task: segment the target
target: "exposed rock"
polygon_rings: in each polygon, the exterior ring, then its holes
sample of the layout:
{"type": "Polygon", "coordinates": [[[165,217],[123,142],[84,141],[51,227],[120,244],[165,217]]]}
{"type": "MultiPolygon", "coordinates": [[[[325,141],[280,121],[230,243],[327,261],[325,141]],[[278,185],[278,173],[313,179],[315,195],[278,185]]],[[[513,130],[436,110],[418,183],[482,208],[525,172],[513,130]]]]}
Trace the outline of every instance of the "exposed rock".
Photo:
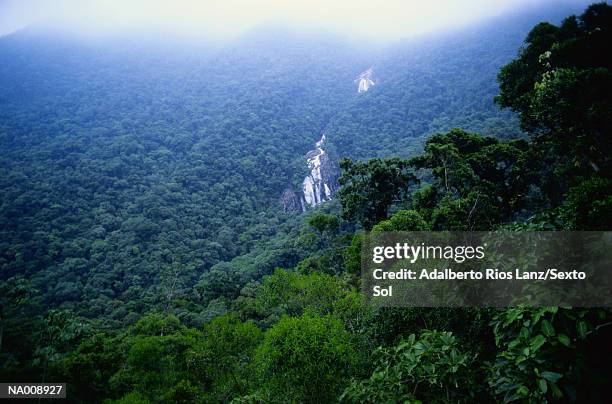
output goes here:
{"type": "Polygon", "coordinates": [[[368,91],[370,87],[375,85],[375,82],[373,80],[373,70],[371,66],[369,69],[359,75],[359,77],[353,82],[357,83],[358,89],[358,93],[362,93],[368,91]]]}
{"type": "Polygon", "coordinates": [[[302,205],[302,209],[305,210],[307,206],[313,207],[327,201],[331,200],[338,188],[337,177],[338,179],[338,170],[328,154],[324,151],[323,147],[325,140],[325,134],[321,138],[315,145],[316,149],[312,150],[307,153],[307,163],[311,173],[304,179],[302,190],[303,194],[302,205]]]}
{"type": "Polygon", "coordinates": [[[291,187],[292,186],[288,186],[284,191],[281,197],[281,202],[283,206],[283,211],[285,212],[300,211],[304,210],[303,204],[291,187]]]}

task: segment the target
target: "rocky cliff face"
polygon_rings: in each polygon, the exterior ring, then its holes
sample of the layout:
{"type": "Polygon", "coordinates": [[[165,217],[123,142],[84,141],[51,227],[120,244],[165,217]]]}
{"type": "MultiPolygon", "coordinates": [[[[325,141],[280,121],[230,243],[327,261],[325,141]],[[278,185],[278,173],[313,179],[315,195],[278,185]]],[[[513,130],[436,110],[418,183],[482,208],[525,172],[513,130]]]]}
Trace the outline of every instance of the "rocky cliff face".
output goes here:
{"type": "Polygon", "coordinates": [[[298,211],[305,211],[310,207],[314,207],[326,201],[331,200],[339,188],[338,180],[339,174],[339,169],[324,149],[325,135],[322,135],[321,139],[315,143],[315,149],[309,151],[306,155],[306,162],[310,173],[303,179],[301,192],[296,193],[290,185],[284,190],[281,196],[280,201],[285,212],[298,211]]]}
{"type": "Polygon", "coordinates": [[[307,152],[307,162],[310,172],[308,176],[304,179],[302,189],[303,196],[301,202],[303,211],[308,207],[313,207],[327,201],[331,200],[338,188],[338,169],[323,148],[325,141],[325,135],[323,135],[319,141],[315,144],[315,149],[307,152]]]}
{"type": "Polygon", "coordinates": [[[373,69],[370,67],[369,69],[359,75],[359,76],[355,81],[357,84],[358,89],[358,93],[362,93],[368,91],[370,87],[375,85],[375,82],[373,80],[373,69]]]}
{"type": "Polygon", "coordinates": [[[284,191],[281,197],[281,202],[283,206],[283,210],[286,214],[287,212],[302,211],[303,209],[303,204],[298,196],[294,191],[290,185],[284,190],[284,191]]]}

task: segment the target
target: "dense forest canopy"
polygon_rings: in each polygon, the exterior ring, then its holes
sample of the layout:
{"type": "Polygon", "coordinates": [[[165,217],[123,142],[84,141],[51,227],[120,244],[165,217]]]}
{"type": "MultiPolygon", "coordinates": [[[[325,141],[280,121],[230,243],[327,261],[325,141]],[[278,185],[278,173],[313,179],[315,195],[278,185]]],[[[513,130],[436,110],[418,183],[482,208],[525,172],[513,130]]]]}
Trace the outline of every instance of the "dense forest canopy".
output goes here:
{"type": "Polygon", "coordinates": [[[360,246],[364,230],[609,230],[612,213],[610,142],[612,84],[607,46],[612,40],[612,7],[602,2],[562,20],[574,10],[544,8],[385,47],[357,43],[326,33],[290,32],[269,26],[257,29],[232,42],[195,44],[135,39],[92,42],[30,29],[0,39],[0,295],[0,379],[69,382],[68,399],[77,402],[343,402],[605,401],[611,322],[608,310],[560,308],[454,309],[373,309],[364,304],[359,290],[360,246]],[[298,192],[306,170],[305,154],[326,133],[330,152],[342,171],[338,198],[306,213],[284,212],[279,198],[286,188],[298,192]],[[353,79],[372,65],[376,86],[358,95],[353,79]]]}
{"type": "MultiPolygon", "coordinates": [[[[521,136],[516,118],[495,108],[492,99],[496,92],[495,74],[504,61],[509,61],[527,28],[520,15],[503,21],[514,36],[495,29],[492,37],[478,45],[477,53],[486,52],[488,64],[478,64],[479,72],[466,72],[474,53],[469,46],[481,32],[497,25],[495,21],[462,33],[427,38],[425,44],[401,43],[382,49],[370,44],[356,44],[330,34],[311,32],[290,32],[278,27],[261,27],[228,44],[199,44],[139,39],[87,42],[60,33],[49,37],[34,28],[1,39],[0,48],[6,62],[0,66],[2,85],[1,131],[3,201],[2,278],[20,274],[31,279],[47,306],[71,308],[88,317],[99,318],[109,304],[125,306],[108,314],[127,325],[146,309],[141,303],[134,307],[134,296],[146,297],[147,304],[165,305],[164,288],[177,277],[176,292],[187,295],[203,274],[217,264],[248,253],[271,254],[265,240],[295,231],[295,215],[282,215],[278,200],[286,187],[298,190],[306,170],[304,155],[325,132],[333,157],[365,157],[415,154],[428,134],[461,125],[491,130],[509,137],[521,136]],[[372,92],[356,95],[353,79],[371,63],[381,78],[372,92]],[[426,94],[436,94],[436,108],[422,103],[432,101],[426,94]],[[457,42],[465,44],[466,52],[456,56],[457,42]],[[488,82],[486,87],[473,81],[473,75],[488,82]],[[490,46],[505,37],[506,47],[490,46]]],[[[295,252],[283,245],[275,258],[265,258],[263,267],[251,269],[257,273],[297,264],[295,252]]]]}

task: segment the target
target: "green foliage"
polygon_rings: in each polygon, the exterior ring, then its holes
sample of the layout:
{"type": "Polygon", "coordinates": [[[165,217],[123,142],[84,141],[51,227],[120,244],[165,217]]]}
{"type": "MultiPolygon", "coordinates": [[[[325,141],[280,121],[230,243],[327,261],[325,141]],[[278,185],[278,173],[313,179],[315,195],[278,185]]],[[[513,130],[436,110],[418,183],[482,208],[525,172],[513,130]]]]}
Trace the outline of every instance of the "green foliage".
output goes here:
{"type": "Polygon", "coordinates": [[[333,215],[318,213],[316,213],[308,218],[308,224],[316,230],[321,234],[329,233],[333,235],[337,233],[339,229],[340,222],[337,216],[333,215]]]}
{"type": "Polygon", "coordinates": [[[330,316],[314,317],[306,315],[296,318],[284,317],[266,333],[263,343],[258,350],[254,365],[259,375],[262,390],[269,399],[268,402],[296,402],[317,403],[333,401],[343,389],[349,376],[356,365],[356,352],[350,340],[350,336],[340,321],[330,316]]]}
{"type": "Polygon", "coordinates": [[[414,198],[415,208],[431,221],[431,225],[434,230],[485,230],[512,219],[523,206],[529,177],[524,168],[526,152],[528,148],[527,142],[521,140],[502,142],[496,139],[468,133],[458,129],[454,129],[446,134],[436,134],[427,141],[424,154],[411,159],[410,164],[418,169],[429,169],[434,178],[432,184],[417,193],[414,198]]]}
{"type": "Polygon", "coordinates": [[[333,276],[317,272],[305,274],[279,269],[272,275],[264,277],[261,287],[256,291],[255,304],[258,315],[265,319],[267,324],[277,322],[283,315],[299,316],[307,312],[313,315],[325,315],[333,313],[335,305],[346,293],[343,289],[339,280],[333,276]]]}
{"type": "Polygon", "coordinates": [[[241,322],[235,314],[230,314],[223,316],[217,317],[203,328],[204,339],[202,343],[190,353],[191,366],[190,371],[196,373],[197,380],[201,383],[206,380],[208,392],[206,396],[207,401],[228,402],[233,396],[244,394],[248,391],[248,384],[250,380],[248,372],[248,366],[254,355],[256,349],[262,339],[262,331],[252,322],[241,322]]]}
{"type": "Polygon", "coordinates": [[[604,311],[552,307],[536,308],[524,308],[520,307],[502,310],[493,318],[492,323],[497,349],[496,357],[490,367],[489,384],[499,399],[505,402],[519,401],[533,402],[557,401],[563,398],[575,399],[576,391],[571,387],[578,385],[580,379],[586,376],[582,360],[577,357],[577,352],[587,343],[586,339],[594,330],[598,329],[597,322],[604,323],[609,314],[604,311]]]}
{"type": "Polygon", "coordinates": [[[181,380],[174,386],[167,391],[161,398],[163,402],[170,402],[180,404],[187,404],[205,402],[201,391],[198,387],[194,386],[187,380],[181,380]]]}
{"type": "Polygon", "coordinates": [[[243,277],[239,270],[229,263],[223,262],[212,267],[210,271],[204,273],[195,287],[202,297],[202,300],[206,302],[222,297],[233,299],[237,297],[244,282],[243,277]]]}
{"type": "Polygon", "coordinates": [[[460,346],[459,341],[449,332],[423,331],[417,339],[414,333],[393,347],[376,349],[373,355],[375,359],[375,368],[370,377],[362,381],[353,381],[340,398],[340,402],[363,403],[396,402],[418,403],[423,402],[457,402],[474,400],[478,395],[472,366],[476,357],[460,346]]]}
{"type": "Polygon", "coordinates": [[[132,324],[150,309],[167,310],[200,326],[202,307],[185,307],[185,300],[205,306],[218,297],[232,299],[249,279],[271,273],[276,266],[294,266],[300,257],[280,262],[250,259],[250,267],[231,271],[214,266],[245,254],[291,256],[293,232],[302,218],[283,213],[279,198],[295,175],[294,162],[305,168],[304,154],[313,146],[331,111],[348,100],[353,87],[340,84],[352,83],[355,52],[334,41],[296,37],[278,48],[273,34],[253,43],[246,37],[222,50],[189,45],[156,48],[145,44],[106,42],[86,45],[83,41],[36,34],[19,33],[0,39],[0,56],[7,61],[0,68],[0,146],[1,150],[0,281],[24,274],[39,292],[44,307],[68,309],[99,322],[98,326],[110,330],[132,324]],[[202,280],[203,300],[193,299],[193,287],[202,280]],[[227,290],[214,283],[217,275],[228,281],[227,290]],[[314,61],[315,67],[302,64],[303,55],[314,61]],[[234,271],[245,277],[237,282],[234,271]],[[213,275],[202,277],[214,267],[213,275]]]}
{"type": "Polygon", "coordinates": [[[120,363],[124,360],[124,353],[116,348],[119,340],[104,334],[96,334],[84,340],[57,365],[57,372],[61,379],[67,381],[70,387],[67,394],[76,401],[86,401],[92,397],[109,397],[109,380],[113,374],[119,370],[120,363]]]}
{"type": "MultiPolygon", "coordinates": [[[[141,396],[153,401],[176,388],[185,379],[194,378],[196,372],[191,372],[190,365],[191,350],[197,345],[202,336],[197,330],[189,330],[182,326],[170,333],[164,332],[164,328],[157,329],[154,335],[141,334],[136,329],[137,334],[126,338],[123,342],[126,349],[126,357],[122,367],[110,378],[109,382],[112,389],[118,392],[138,392],[141,396]]],[[[138,322],[145,323],[150,320],[146,317],[138,322]]]]}
{"type": "Polygon", "coordinates": [[[41,320],[38,315],[39,309],[33,304],[32,297],[36,292],[29,281],[21,276],[14,276],[0,283],[0,374],[8,380],[11,369],[24,365],[20,363],[25,359],[22,354],[29,351],[35,343],[32,339],[31,330],[37,328],[41,320]],[[9,345],[9,349],[4,348],[9,345]]]}
{"type": "Polygon", "coordinates": [[[417,334],[423,329],[433,329],[452,330],[454,335],[472,347],[475,352],[487,353],[488,348],[493,342],[489,324],[491,317],[490,310],[471,308],[411,308],[387,307],[376,310],[368,320],[368,325],[367,329],[370,337],[376,345],[385,345],[396,344],[404,335],[417,334]]]}
{"type": "Polygon", "coordinates": [[[343,173],[339,181],[342,187],[338,194],[342,205],[344,218],[360,222],[367,230],[371,229],[373,225],[386,218],[390,207],[395,203],[400,202],[408,196],[409,187],[415,184],[417,180],[406,162],[397,158],[389,159],[373,159],[366,162],[354,162],[348,159],[344,159],[339,163],[343,173]]]}
{"type": "Polygon", "coordinates": [[[151,402],[150,401],[144,398],[139,394],[135,392],[132,392],[127,394],[121,398],[117,400],[109,401],[115,404],[148,404],[151,402]]]}
{"type": "Polygon", "coordinates": [[[372,228],[372,232],[395,231],[424,231],[429,230],[429,225],[421,216],[417,211],[411,210],[402,210],[394,214],[387,220],[381,221],[372,228]]]}
{"type": "Polygon", "coordinates": [[[533,134],[536,147],[543,151],[548,150],[556,157],[556,163],[565,172],[565,176],[559,178],[557,188],[565,189],[575,183],[576,175],[589,175],[610,170],[610,156],[608,152],[612,147],[608,133],[612,112],[612,73],[608,49],[612,36],[612,7],[605,3],[592,4],[580,17],[573,16],[566,18],[559,27],[544,22],[535,27],[527,37],[526,44],[517,58],[503,68],[498,77],[500,84],[500,96],[496,99],[501,106],[510,108],[518,112],[524,129],[533,134]]]}
{"type": "Polygon", "coordinates": [[[564,6],[557,4],[554,11],[549,8],[531,13],[518,13],[514,16],[505,15],[499,20],[486,22],[421,40],[407,40],[390,47],[379,59],[372,63],[377,84],[369,91],[353,98],[347,106],[336,111],[327,127],[329,141],[337,150],[338,155],[361,161],[376,157],[384,158],[395,156],[406,158],[419,154],[427,138],[433,134],[446,132],[458,126],[470,132],[483,133],[503,139],[511,139],[523,136],[519,128],[518,118],[511,111],[499,110],[491,99],[500,91],[494,80],[501,66],[509,61],[519,47],[524,36],[534,24],[553,15],[561,17],[568,12],[564,6]]]}
{"type": "Polygon", "coordinates": [[[90,330],[87,323],[81,319],[74,316],[71,312],[64,310],[51,310],[47,312],[42,321],[42,329],[33,354],[33,365],[43,369],[42,379],[46,379],[49,367],[53,367],[63,358],[65,354],[71,351],[83,337],[87,336],[90,330]]]}
{"type": "Polygon", "coordinates": [[[496,111],[489,99],[498,90],[491,77],[520,43],[505,27],[517,32],[531,25],[534,17],[493,28],[483,25],[464,34],[399,45],[381,53],[375,70],[382,78],[368,93],[355,95],[351,83],[367,52],[326,38],[289,37],[260,33],[222,49],[162,50],[101,43],[91,47],[48,39],[39,45],[22,34],[0,39],[0,174],[0,379],[10,381],[68,381],[68,397],[75,402],[250,402],[404,402],[545,401],[600,402],[609,397],[610,310],[555,308],[468,309],[464,308],[369,308],[359,290],[363,229],[375,231],[472,230],[608,230],[611,224],[610,136],[612,82],[608,55],[612,7],[601,2],[557,26],[544,22],[531,30],[517,58],[500,70],[498,103],[517,112],[526,135],[520,133],[511,111],[496,111]],[[278,199],[286,188],[300,186],[306,169],[303,156],[322,132],[329,134],[326,149],[332,159],[343,155],[340,198],[305,214],[283,212],[278,199]]]}
{"type": "Polygon", "coordinates": [[[345,267],[348,273],[355,275],[361,274],[361,258],[363,238],[363,233],[356,233],[353,237],[349,246],[345,249],[344,256],[344,261],[345,267]]]}
{"type": "Polygon", "coordinates": [[[560,214],[567,228],[573,230],[600,230],[604,231],[612,228],[612,180],[605,178],[597,177],[593,177],[570,189],[563,205],[559,208],[560,214]]]}
{"type": "MultiPolygon", "coordinates": [[[[409,160],[414,168],[430,170],[432,182],[413,194],[412,203],[415,210],[435,230],[488,230],[504,224],[504,229],[533,230],[562,228],[585,230],[605,229],[609,228],[610,182],[600,172],[609,173],[609,138],[606,134],[611,121],[609,101],[609,61],[603,48],[609,40],[611,7],[602,3],[591,7],[579,18],[569,17],[560,28],[544,23],[532,30],[520,57],[505,67],[500,74],[502,90],[498,102],[519,111],[524,129],[530,132],[531,141],[513,141],[505,142],[456,130],[433,136],[426,143],[424,153],[409,160]],[[531,214],[534,218],[528,223],[509,223],[531,214]]],[[[548,308],[538,309],[510,308],[499,311],[491,322],[497,350],[483,349],[483,358],[491,358],[487,379],[496,400],[535,402],[561,400],[578,401],[600,396],[605,388],[597,372],[587,370],[598,349],[603,349],[601,340],[587,339],[609,325],[607,310],[548,308]]],[[[406,401],[420,399],[408,390],[399,394],[387,393],[403,379],[392,375],[386,362],[373,372],[369,380],[354,382],[343,396],[349,401],[406,401]]],[[[381,342],[391,342],[405,324],[414,327],[414,322],[437,322],[432,311],[382,310],[371,317],[381,342]]],[[[486,327],[475,326],[473,337],[486,341],[486,327]]],[[[374,231],[394,230],[389,219],[374,226],[374,231]]],[[[463,327],[446,322],[442,329],[466,330],[472,322],[466,321],[463,327]]]]}
{"type": "Polygon", "coordinates": [[[139,400],[154,402],[221,402],[228,401],[233,397],[247,392],[251,379],[247,369],[262,338],[262,331],[252,322],[241,322],[235,314],[217,317],[200,331],[187,328],[174,317],[154,314],[141,319],[125,333],[114,337],[102,334],[96,334],[85,340],[72,352],[54,367],[57,375],[67,379],[73,389],[69,392],[76,401],[86,401],[90,398],[103,396],[119,398],[124,401],[139,400]]]}

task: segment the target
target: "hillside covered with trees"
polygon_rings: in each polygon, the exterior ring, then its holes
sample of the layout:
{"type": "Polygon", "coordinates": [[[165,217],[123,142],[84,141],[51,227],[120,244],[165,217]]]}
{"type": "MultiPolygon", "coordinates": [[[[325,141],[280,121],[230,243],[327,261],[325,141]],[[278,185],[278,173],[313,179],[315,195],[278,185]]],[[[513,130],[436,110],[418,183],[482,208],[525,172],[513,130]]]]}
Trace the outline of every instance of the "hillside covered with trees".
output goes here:
{"type": "Polygon", "coordinates": [[[444,34],[369,50],[329,34],[279,33],[276,28],[264,27],[226,44],[160,44],[140,40],[92,43],[65,36],[44,37],[35,28],[0,39],[0,166],[0,380],[68,382],[69,401],[137,403],[156,402],[606,402],[612,370],[609,363],[612,318],[609,310],[564,307],[483,309],[375,309],[366,305],[360,292],[360,248],[364,231],[415,230],[609,230],[612,226],[612,189],[609,129],[612,125],[612,68],[608,48],[612,40],[612,7],[602,2],[569,17],[569,10],[539,10],[444,34]],[[304,156],[324,132],[342,173],[337,199],[305,213],[283,211],[279,198],[286,188],[298,191],[306,169],[304,156]],[[379,82],[367,93],[357,94],[353,79],[371,65],[379,82]],[[543,13],[554,21],[539,24],[543,13]]]}

